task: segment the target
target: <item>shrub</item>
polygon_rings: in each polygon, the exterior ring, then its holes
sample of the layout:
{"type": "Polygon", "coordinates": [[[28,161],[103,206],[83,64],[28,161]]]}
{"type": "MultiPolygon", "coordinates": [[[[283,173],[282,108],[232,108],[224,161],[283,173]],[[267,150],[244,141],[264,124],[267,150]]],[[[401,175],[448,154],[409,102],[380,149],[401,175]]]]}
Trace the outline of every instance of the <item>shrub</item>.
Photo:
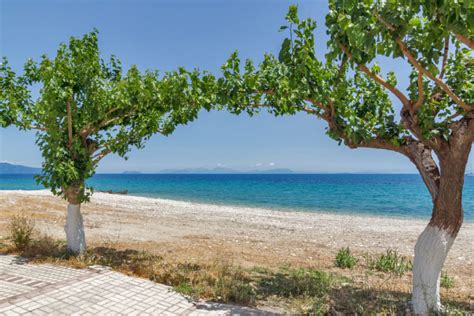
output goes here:
{"type": "Polygon", "coordinates": [[[147,275],[153,281],[170,285],[174,287],[176,291],[197,298],[205,298],[227,303],[232,303],[246,305],[254,305],[256,300],[256,292],[253,286],[248,272],[244,270],[240,267],[223,262],[215,262],[207,264],[199,264],[186,262],[172,263],[161,259],[146,265],[145,270],[140,274],[147,275]]]}
{"type": "Polygon", "coordinates": [[[46,235],[42,235],[37,238],[31,240],[27,248],[22,251],[22,256],[30,258],[43,257],[47,257],[52,258],[61,256],[66,249],[66,245],[62,242],[54,239],[46,235]]]}
{"type": "Polygon", "coordinates": [[[30,219],[25,216],[17,214],[10,220],[9,227],[10,234],[9,239],[14,245],[16,249],[20,250],[24,250],[31,244],[34,227],[34,222],[30,219]]]}
{"type": "Polygon", "coordinates": [[[254,305],[256,300],[256,293],[254,289],[250,284],[250,280],[240,268],[225,266],[219,271],[217,281],[214,286],[215,296],[218,300],[222,300],[224,302],[232,302],[245,305],[254,305]]]}
{"type": "Polygon", "coordinates": [[[352,269],[356,265],[358,260],[352,255],[350,250],[349,247],[345,247],[347,248],[341,248],[338,252],[335,259],[335,265],[340,268],[347,268],[352,269]]]}
{"type": "Polygon", "coordinates": [[[448,275],[449,274],[445,271],[441,273],[440,281],[440,285],[442,288],[449,289],[453,287],[454,285],[454,279],[448,275]]]}
{"type": "Polygon", "coordinates": [[[287,298],[301,296],[318,297],[320,298],[325,296],[329,291],[334,281],[333,275],[328,273],[312,269],[298,268],[283,268],[278,272],[264,277],[260,279],[259,284],[262,294],[267,295],[275,295],[287,298]]]}
{"type": "Polygon", "coordinates": [[[404,274],[412,269],[412,262],[406,257],[399,254],[398,251],[391,249],[387,249],[386,253],[379,255],[375,259],[367,255],[367,266],[371,269],[383,272],[392,273],[396,275],[400,276],[404,274]]]}

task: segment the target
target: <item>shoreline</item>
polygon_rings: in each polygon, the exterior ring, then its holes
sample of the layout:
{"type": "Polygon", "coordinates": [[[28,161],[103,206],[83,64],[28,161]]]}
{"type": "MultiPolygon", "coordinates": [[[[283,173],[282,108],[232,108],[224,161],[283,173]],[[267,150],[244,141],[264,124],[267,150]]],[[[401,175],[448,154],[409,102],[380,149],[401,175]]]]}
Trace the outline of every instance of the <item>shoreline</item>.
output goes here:
{"type": "MultiPolygon", "coordinates": [[[[380,234],[409,232],[416,235],[410,239],[413,243],[429,222],[418,218],[397,217],[378,215],[331,213],[333,212],[312,212],[279,210],[255,207],[213,204],[129,195],[121,195],[96,192],[88,203],[84,203],[81,208],[85,216],[86,224],[94,226],[93,221],[101,222],[105,219],[99,215],[96,219],[95,214],[103,210],[110,216],[109,212],[140,222],[144,220],[158,220],[162,218],[185,221],[186,226],[190,226],[193,222],[210,221],[212,225],[219,224],[224,226],[230,223],[242,226],[243,231],[249,226],[259,225],[271,229],[276,228],[284,230],[300,231],[303,235],[318,227],[325,228],[332,227],[348,233],[352,231],[359,233],[368,232],[380,234]],[[92,214],[92,218],[87,216],[92,214]]],[[[49,190],[0,190],[0,200],[11,197],[9,205],[15,205],[19,197],[41,201],[46,200],[49,207],[57,208],[61,217],[65,217],[67,201],[53,195],[49,190]]],[[[464,221],[460,235],[467,234],[474,243],[474,222],[464,221]]],[[[210,231],[216,227],[209,226],[210,231]]],[[[34,204],[29,207],[35,208],[34,204]]]]}
{"type": "MultiPolygon", "coordinates": [[[[98,195],[112,196],[113,197],[135,198],[144,199],[138,201],[155,201],[166,204],[178,206],[182,203],[182,205],[205,207],[219,207],[240,208],[248,210],[285,213],[318,214],[329,216],[356,217],[395,220],[402,220],[423,222],[427,224],[431,218],[418,216],[415,214],[411,217],[408,215],[403,215],[399,214],[395,215],[381,214],[375,214],[363,211],[359,212],[347,210],[348,211],[334,211],[319,209],[290,208],[282,207],[263,207],[240,204],[203,202],[199,201],[180,199],[166,198],[138,195],[133,193],[123,194],[117,194],[102,192],[94,192],[91,198],[91,202],[95,202],[92,200],[98,195]]],[[[23,190],[0,190],[0,194],[8,193],[15,194],[27,194],[42,196],[53,196],[49,190],[45,189],[30,189],[23,190]]],[[[474,218],[470,219],[464,218],[464,223],[474,224],[474,218]]]]}

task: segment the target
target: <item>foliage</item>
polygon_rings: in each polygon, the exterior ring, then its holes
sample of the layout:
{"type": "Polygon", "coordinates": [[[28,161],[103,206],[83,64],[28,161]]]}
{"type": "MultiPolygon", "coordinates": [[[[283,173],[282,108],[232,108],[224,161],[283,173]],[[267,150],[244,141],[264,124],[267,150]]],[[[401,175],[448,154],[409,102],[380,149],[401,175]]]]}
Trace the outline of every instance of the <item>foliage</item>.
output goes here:
{"type": "MultiPolygon", "coordinates": [[[[407,58],[412,66],[411,80],[408,89],[410,99],[416,103],[423,92],[421,103],[415,107],[420,112],[412,114],[417,116],[424,138],[429,139],[438,136],[448,139],[450,135],[449,127],[452,115],[462,111],[460,103],[449,97],[439,85],[432,83],[424,78],[421,83],[423,91],[421,91],[417,78],[420,71],[430,80],[430,75],[444,80],[458,98],[469,104],[473,104],[474,90],[472,60],[469,49],[461,47],[455,36],[460,32],[472,38],[472,31],[467,27],[469,19],[474,17],[472,8],[468,9],[469,1],[461,1],[457,3],[449,1],[439,6],[425,1],[389,1],[382,3],[369,1],[355,2],[331,1],[329,14],[326,21],[332,40],[328,44],[330,49],[329,58],[335,58],[348,51],[352,54],[351,62],[357,65],[373,62],[378,55],[396,58],[407,58]],[[450,38],[455,47],[454,52],[444,62],[445,48],[449,48],[450,38]],[[410,61],[410,54],[414,59],[410,61]]],[[[396,79],[393,73],[389,73],[387,79],[396,87],[396,79]]],[[[374,73],[380,73],[377,65],[374,73]]]]}
{"type": "Polygon", "coordinates": [[[10,220],[9,225],[10,236],[9,237],[10,240],[18,250],[22,250],[26,249],[30,245],[32,241],[32,237],[34,230],[34,221],[23,215],[17,214],[10,220]]]}
{"type": "Polygon", "coordinates": [[[285,297],[296,297],[300,296],[322,298],[327,294],[336,280],[332,274],[313,269],[296,268],[286,267],[277,272],[261,278],[258,283],[261,292],[265,295],[275,295],[285,297]]]}
{"type": "Polygon", "coordinates": [[[440,285],[442,288],[449,289],[453,287],[454,287],[454,278],[448,275],[449,274],[445,271],[441,273],[440,280],[440,285]]]}
{"type": "Polygon", "coordinates": [[[43,156],[43,173],[36,179],[58,195],[76,194],[79,202],[87,199],[88,194],[85,190],[85,180],[93,175],[100,160],[109,153],[114,153],[124,158],[132,147],[142,148],[147,140],[155,133],[169,135],[177,126],[194,120],[202,106],[209,108],[212,100],[201,94],[207,84],[213,84],[212,76],[195,71],[189,72],[182,69],[161,75],[156,71],[140,71],[136,65],[125,71],[120,62],[114,55],[107,60],[101,58],[96,30],[79,38],[71,37],[69,43],[60,45],[54,58],[43,55],[40,62],[29,60],[25,63],[23,75],[16,75],[4,58],[0,68],[0,126],[14,125],[21,129],[37,129],[37,141],[43,156]],[[34,99],[32,89],[40,88],[38,97],[34,99]]]}
{"type": "Polygon", "coordinates": [[[467,113],[474,109],[474,70],[471,52],[458,38],[469,40],[473,33],[467,27],[473,20],[472,8],[467,11],[468,1],[437,5],[423,1],[348,1],[330,0],[326,23],[330,37],[328,44],[329,51],[324,61],[316,57],[314,31],[317,23],[311,19],[299,19],[296,6],[291,6],[286,17],[287,24],[279,28],[290,35],[283,41],[278,57],[266,53],[260,65],[256,66],[251,60],[241,61],[236,51],[222,67],[222,77],[211,94],[217,94],[217,103],[237,114],[245,111],[252,115],[264,108],[275,115],[292,115],[298,112],[305,112],[327,121],[329,136],[351,147],[368,147],[392,150],[408,154],[400,147],[412,142],[419,141],[429,147],[449,139],[459,118],[468,117],[467,113]],[[397,73],[391,72],[385,74],[377,62],[379,56],[401,57],[407,60],[412,69],[407,96],[398,85],[397,73]],[[402,109],[400,115],[395,114],[398,109],[402,109]]]}
{"type": "Polygon", "coordinates": [[[396,275],[401,276],[412,269],[412,262],[406,257],[398,253],[398,251],[393,249],[387,249],[385,253],[379,255],[374,258],[368,255],[366,255],[367,268],[383,272],[392,273],[396,275]]]}
{"type": "Polygon", "coordinates": [[[239,267],[237,269],[230,265],[221,265],[219,270],[217,272],[217,279],[214,286],[215,286],[214,295],[220,300],[224,302],[234,302],[238,304],[254,305],[256,300],[256,291],[252,285],[251,280],[247,273],[239,267]]]}
{"type": "Polygon", "coordinates": [[[347,248],[341,248],[338,252],[335,259],[335,265],[338,267],[343,268],[347,268],[352,269],[357,263],[357,259],[352,254],[348,246],[347,248]]]}

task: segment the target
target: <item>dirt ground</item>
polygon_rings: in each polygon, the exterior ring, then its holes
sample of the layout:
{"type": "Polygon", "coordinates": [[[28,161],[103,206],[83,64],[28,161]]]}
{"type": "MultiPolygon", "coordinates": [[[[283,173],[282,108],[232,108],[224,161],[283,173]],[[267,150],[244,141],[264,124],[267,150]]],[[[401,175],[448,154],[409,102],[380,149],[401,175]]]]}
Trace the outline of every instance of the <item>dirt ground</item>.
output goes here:
{"type": "MultiPolygon", "coordinates": [[[[161,255],[187,261],[210,261],[223,258],[243,266],[259,266],[276,267],[289,264],[334,271],[367,281],[368,276],[361,269],[349,272],[334,268],[334,258],[339,248],[348,246],[362,260],[364,254],[379,254],[390,248],[398,250],[402,254],[411,257],[417,237],[426,226],[426,222],[418,220],[319,213],[278,211],[254,208],[202,204],[101,193],[95,193],[90,202],[82,206],[88,244],[149,251],[161,255]]],[[[55,238],[65,239],[63,227],[66,213],[66,202],[45,191],[0,191],[0,237],[7,235],[8,220],[16,213],[26,214],[35,220],[37,231],[55,238]]],[[[445,270],[455,279],[455,287],[445,294],[464,302],[472,302],[474,283],[473,257],[474,251],[474,223],[464,223],[446,261],[445,270]]],[[[375,285],[405,292],[410,292],[410,275],[395,279],[371,278],[375,285]]]]}

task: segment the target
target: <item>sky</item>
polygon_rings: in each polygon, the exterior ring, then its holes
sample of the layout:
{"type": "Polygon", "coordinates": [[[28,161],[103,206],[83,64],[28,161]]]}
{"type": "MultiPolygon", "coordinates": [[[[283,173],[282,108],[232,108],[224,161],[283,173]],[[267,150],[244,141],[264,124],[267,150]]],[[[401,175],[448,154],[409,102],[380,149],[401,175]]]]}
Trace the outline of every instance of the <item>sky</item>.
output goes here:
{"type": "MultiPolygon", "coordinates": [[[[301,16],[315,19],[318,26],[316,33],[316,48],[319,58],[324,56],[327,38],[324,21],[327,10],[327,1],[312,0],[302,1],[267,0],[180,0],[170,1],[132,0],[62,0],[0,0],[0,55],[6,56],[15,71],[21,72],[23,63],[29,58],[38,60],[43,53],[54,56],[59,43],[68,41],[70,36],[80,36],[97,28],[99,32],[99,45],[104,58],[114,54],[121,60],[125,69],[134,63],[141,69],[173,70],[181,66],[190,69],[197,68],[218,74],[220,67],[236,48],[241,57],[261,61],[265,52],[278,54],[284,34],[278,32],[290,4],[297,3],[301,16]]],[[[185,126],[181,126],[170,136],[154,135],[143,150],[132,150],[127,161],[114,155],[102,159],[98,172],[120,172],[126,170],[152,172],[172,168],[225,167],[242,170],[288,168],[302,172],[417,172],[408,159],[396,153],[371,149],[351,149],[339,145],[325,134],[325,123],[306,114],[276,118],[264,112],[251,118],[246,115],[235,116],[222,111],[202,112],[197,120],[185,126]]],[[[26,132],[11,127],[0,130],[0,161],[40,167],[42,159],[33,132],[26,132]]],[[[406,86],[409,69],[403,60],[381,59],[380,63],[383,71],[396,70],[401,84],[406,86]]]]}

